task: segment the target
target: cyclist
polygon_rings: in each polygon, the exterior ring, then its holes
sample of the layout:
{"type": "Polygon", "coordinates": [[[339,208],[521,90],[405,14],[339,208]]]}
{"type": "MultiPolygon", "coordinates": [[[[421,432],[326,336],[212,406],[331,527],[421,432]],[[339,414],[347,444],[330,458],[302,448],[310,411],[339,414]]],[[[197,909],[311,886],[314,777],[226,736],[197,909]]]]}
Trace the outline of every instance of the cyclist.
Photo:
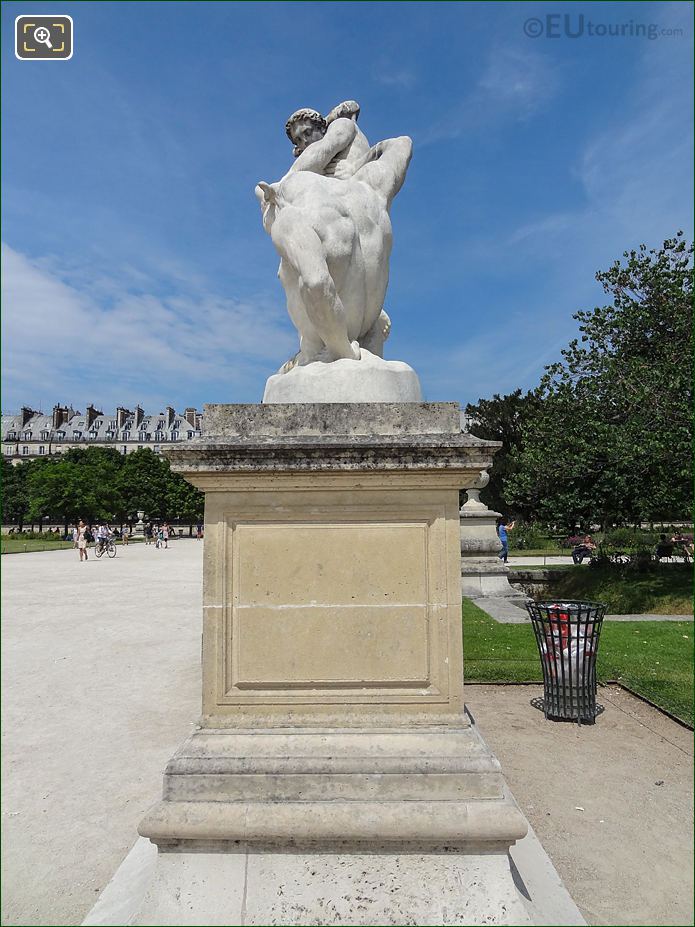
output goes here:
{"type": "Polygon", "coordinates": [[[96,536],[97,542],[101,551],[103,552],[107,546],[109,541],[111,538],[111,532],[106,522],[102,521],[99,525],[96,536]]]}

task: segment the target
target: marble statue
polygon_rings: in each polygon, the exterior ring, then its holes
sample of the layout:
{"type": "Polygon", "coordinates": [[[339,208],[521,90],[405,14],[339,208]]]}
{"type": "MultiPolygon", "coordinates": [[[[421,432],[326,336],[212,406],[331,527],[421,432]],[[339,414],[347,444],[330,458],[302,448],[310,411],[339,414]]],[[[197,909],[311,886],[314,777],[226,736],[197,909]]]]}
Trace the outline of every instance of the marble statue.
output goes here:
{"type": "Polygon", "coordinates": [[[295,161],[285,176],[276,183],[259,182],[255,190],[261,206],[263,224],[281,257],[279,277],[285,291],[289,315],[299,334],[299,352],[280,369],[282,375],[301,365],[345,359],[360,360],[363,350],[381,359],[391,323],[383,307],[388,280],[392,235],[389,207],[403,184],[412,152],[412,140],[406,136],[384,140],[372,146],[358,126],[359,105],[351,100],[338,105],[325,117],[313,109],[299,109],[287,120],[286,132],[294,146],[295,161]]]}

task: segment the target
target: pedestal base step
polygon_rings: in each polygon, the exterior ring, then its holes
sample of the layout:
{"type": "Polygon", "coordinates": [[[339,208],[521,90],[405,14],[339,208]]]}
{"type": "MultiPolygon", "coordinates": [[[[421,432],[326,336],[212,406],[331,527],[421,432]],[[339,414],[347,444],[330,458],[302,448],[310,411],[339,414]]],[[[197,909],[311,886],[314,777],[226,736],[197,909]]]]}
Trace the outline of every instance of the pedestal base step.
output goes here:
{"type": "Polygon", "coordinates": [[[345,925],[526,925],[532,923],[512,878],[507,853],[460,854],[453,852],[422,852],[415,848],[398,852],[375,848],[365,852],[266,852],[241,848],[223,852],[207,852],[202,848],[197,851],[160,851],[149,887],[137,912],[120,908],[121,920],[110,919],[107,907],[95,908],[84,924],[187,925],[345,925]]]}

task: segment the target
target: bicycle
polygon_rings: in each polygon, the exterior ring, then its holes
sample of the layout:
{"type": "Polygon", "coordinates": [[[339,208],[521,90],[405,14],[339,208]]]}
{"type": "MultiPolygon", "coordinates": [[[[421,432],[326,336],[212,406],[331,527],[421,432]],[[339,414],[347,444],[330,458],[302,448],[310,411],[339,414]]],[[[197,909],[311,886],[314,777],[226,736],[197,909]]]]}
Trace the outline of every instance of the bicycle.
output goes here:
{"type": "Polygon", "coordinates": [[[107,556],[112,559],[116,556],[117,551],[114,539],[113,538],[109,538],[104,545],[97,541],[94,551],[95,557],[100,558],[106,552],[107,556]]]}

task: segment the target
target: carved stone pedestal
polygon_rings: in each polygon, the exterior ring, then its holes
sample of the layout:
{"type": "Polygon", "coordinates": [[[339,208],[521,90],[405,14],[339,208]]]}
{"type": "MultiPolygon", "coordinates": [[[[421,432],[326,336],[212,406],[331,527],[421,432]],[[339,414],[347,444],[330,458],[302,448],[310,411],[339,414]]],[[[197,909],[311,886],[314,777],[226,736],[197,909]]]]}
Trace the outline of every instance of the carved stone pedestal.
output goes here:
{"type": "Polygon", "coordinates": [[[206,436],[167,451],[173,467],[206,493],[204,572],[203,705],[201,725],[167,764],[162,800],[144,818],[139,832],[160,846],[160,863],[138,923],[277,924],[527,923],[527,917],[511,881],[506,849],[526,832],[526,822],[506,792],[499,766],[464,714],[458,492],[490,464],[491,444],[461,432],[457,404],[398,404],[206,406],[206,436]]]}

